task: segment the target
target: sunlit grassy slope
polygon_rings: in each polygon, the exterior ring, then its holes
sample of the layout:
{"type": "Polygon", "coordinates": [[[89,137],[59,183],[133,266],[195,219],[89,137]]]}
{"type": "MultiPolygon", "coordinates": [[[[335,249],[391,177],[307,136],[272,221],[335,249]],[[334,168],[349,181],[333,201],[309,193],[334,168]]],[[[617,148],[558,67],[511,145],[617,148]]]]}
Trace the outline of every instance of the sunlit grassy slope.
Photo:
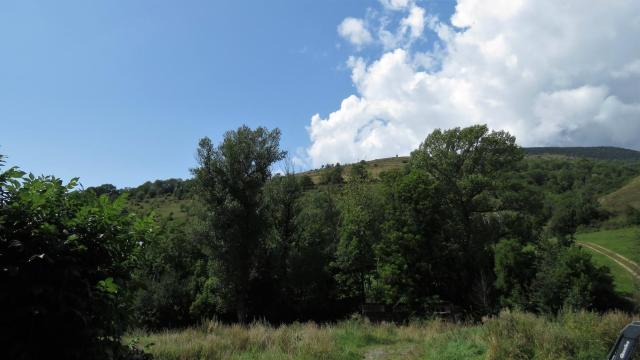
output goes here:
{"type": "MultiPolygon", "coordinates": [[[[604,160],[640,160],[640,152],[623,148],[611,147],[541,147],[537,148],[524,148],[525,155],[534,156],[550,156],[556,158],[586,158],[604,160]]],[[[389,170],[401,168],[408,162],[409,157],[405,156],[398,156],[394,157],[366,161],[367,170],[376,179],[381,172],[389,170]]],[[[305,175],[309,175],[315,183],[319,183],[321,168],[300,173],[305,175]]],[[[351,164],[344,165],[345,178],[349,176],[351,164]]],[[[640,194],[637,200],[640,201],[640,194]]]]}
{"type": "Polygon", "coordinates": [[[561,155],[571,157],[580,157],[607,160],[640,160],[640,152],[634,150],[616,147],[609,147],[604,146],[600,147],[535,147],[525,148],[526,153],[530,155],[537,155],[548,154],[561,155]]]}
{"type": "Polygon", "coordinates": [[[611,230],[602,230],[594,232],[589,232],[576,234],[576,240],[581,241],[588,242],[600,245],[624,256],[640,264],[640,227],[629,227],[624,228],[611,230]]]}
{"type": "MultiPolygon", "coordinates": [[[[529,156],[558,158],[581,157],[615,160],[629,160],[630,158],[640,158],[640,152],[618,148],[525,148],[524,150],[529,156]]],[[[161,196],[139,201],[133,199],[129,199],[133,210],[140,213],[146,213],[153,209],[158,214],[164,216],[173,216],[178,219],[185,218],[185,208],[191,206],[191,200],[184,199],[180,200],[172,196],[161,196]]],[[[366,161],[365,165],[368,172],[373,178],[378,178],[381,173],[385,171],[402,168],[409,162],[409,157],[405,156],[392,157],[366,161]]],[[[315,169],[299,173],[299,175],[309,175],[315,184],[319,183],[322,169],[315,169]]],[[[620,198],[623,200],[634,198],[633,187],[626,190],[620,189],[621,193],[620,198]]],[[[344,168],[343,176],[348,180],[351,171],[351,164],[343,164],[344,168]]],[[[619,195],[615,194],[611,194],[613,203],[618,204],[614,198],[619,195]]],[[[637,187],[640,188],[640,177],[637,180],[637,187]]],[[[637,197],[640,202],[640,193],[635,193],[637,197]]]]}
{"type": "Polygon", "coordinates": [[[625,212],[629,206],[633,207],[640,210],[640,177],[636,177],[623,187],[601,198],[600,201],[603,207],[608,210],[617,213],[625,212]]]}
{"type": "MultiPolygon", "coordinates": [[[[594,232],[580,233],[576,235],[576,241],[597,244],[623,256],[633,261],[640,263],[640,228],[636,227],[631,227],[622,229],[608,230],[603,230],[594,232]]],[[[633,294],[637,291],[638,281],[626,270],[617,263],[601,253],[585,248],[585,250],[592,254],[594,260],[597,264],[608,266],[611,270],[615,283],[616,290],[620,293],[627,295],[633,294]]]]}
{"type": "Polygon", "coordinates": [[[141,201],[129,201],[129,207],[130,211],[143,215],[147,215],[152,211],[158,216],[166,218],[172,218],[179,221],[186,220],[187,214],[187,209],[193,205],[193,200],[189,199],[179,199],[171,195],[152,198],[141,201]]]}
{"type": "Polygon", "coordinates": [[[146,347],[157,360],[198,359],[337,359],[436,359],[441,360],[478,359],[604,359],[620,331],[634,317],[618,313],[599,315],[592,313],[563,313],[553,320],[529,314],[503,312],[499,316],[479,324],[469,325],[432,321],[400,325],[386,323],[375,324],[364,321],[347,321],[335,324],[319,325],[312,323],[286,325],[275,327],[259,323],[248,326],[226,325],[213,321],[205,322],[200,327],[151,333],[139,331],[131,333],[125,341],[135,341],[139,347],[146,347]]]}
{"type": "MultiPolygon", "coordinates": [[[[377,159],[365,162],[366,171],[374,178],[378,178],[381,172],[402,168],[409,161],[409,157],[392,157],[390,158],[377,159]]],[[[312,179],[314,183],[319,184],[322,169],[315,169],[298,174],[300,175],[307,175],[312,179]]],[[[345,164],[343,173],[345,178],[348,179],[351,172],[351,168],[352,164],[345,164]]]]}

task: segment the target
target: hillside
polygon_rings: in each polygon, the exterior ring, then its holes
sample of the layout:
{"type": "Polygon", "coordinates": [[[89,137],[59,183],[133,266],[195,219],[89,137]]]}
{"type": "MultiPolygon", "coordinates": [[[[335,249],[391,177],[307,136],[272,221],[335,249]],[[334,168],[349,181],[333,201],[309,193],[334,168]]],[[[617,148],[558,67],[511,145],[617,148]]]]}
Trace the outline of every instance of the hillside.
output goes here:
{"type": "Polygon", "coordinates": [[[616,147],[608,147],[605,146],[601,147],[534,147],[524,148],[524,151],[529,155],[558,155],[572,157],[597,159],[606,160],[640,160],[640,151],[638,151],[616,147]]]}
{"type": "MultiPolygon", "coordinates": [[[[551,155],[560,159],[583,158],[595,160],[615,161],[630,162],[640,161],[640,151],[633,150],[615,147],[528,147],[530,148],[522,148],[527,156],[537,158],[551,155]]],[[[405,156],[397,156],[395,157],[385,158],[367,161],[363,161],[368,171],[374,178],[378,178],[381,172],[400,168],[408,163],[409,157],[405,156]]],[[[306,171],[299,174],[310,176],[314,183],[319,184],[320,175],[323,168],[306,171]]],[[[345,178],[348,179],[352,164],[343,164],[345,178]]],[[[638,197],[640,202],[640,193],[638,197]]]]}
{"type": "MultiPolygon", "coordinates": [[[[555,193],[565,186],[566,176],[562,171],[575,165],[575,158],[589,158],[594,164],[591,181],[597,194],[602,195],[601,201],[605,209],[618,213],[625,210],[628,204],[640,209],[640,177],[628,182],[640,173],[640,152],[626,149],[610,147],[594,147],[572,148],[548,147],[550,148],[524,148],[529,160],[529,166],[536,169],[530,175],[533,181],[544,187],[553,187],[550,191],[555,193]]],[[[100,192],[111,193],[128,192],[132,210],[139,213],[147,213],[153,209],[157,215],[185,219],[186,208],[191,206],[190,194],[192,186],[192,180],[169,179],[148,182],[136,188],[117,190],[111,186],[104,185],[100,192]]],[[[360,162],[373,179],[378,179],[382,172],[401,168],[409,163],[409,157],[392,157],[360,162]]],[[[307,176],[317,185],[321,183],[321,177],[325,167],[298,173],[297,176],[307,176]]],[[[348,182],[353,164],[343,164],[342,176],[348,182]]]]}
{"type": "Polygon", "coordinates": [[[602,197],[600,201],[603,207],[611,212],[620,213],[627,211],[630,206],[640,211],[640,176],[633,179],[628,183],[619,189],[602,197]]]}
{"type": "MultiPolygon", "coordinates": [[[[408,163],[409,157],[404,156],[402,157],[394,157],[378,159],[363,162],[369,174],[374,178],[379,178],[379,176],[382,172],[401,168],[408,163]]],[[[319,184],[321,175],[323,168],[319,169],[314,169],[300,173],[299,176],[309,176],[315,184],[319,184]]],[[[343,173],[346,179],[348,179],[353,164],[343,165],[343,173]]]]}

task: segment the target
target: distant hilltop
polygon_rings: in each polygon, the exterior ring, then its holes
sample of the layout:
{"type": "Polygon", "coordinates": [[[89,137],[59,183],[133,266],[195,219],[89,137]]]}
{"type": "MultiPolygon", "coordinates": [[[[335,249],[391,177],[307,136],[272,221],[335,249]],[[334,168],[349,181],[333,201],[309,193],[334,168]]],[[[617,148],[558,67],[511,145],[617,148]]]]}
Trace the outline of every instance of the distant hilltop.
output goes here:
{"type": "Polygon", "coordinates": [[[640,151],[616,147],[604,146],[599,147],[533,147],[523,148],[527,155],[557,155],[570,157],[589,158],[607,160],[640,160],[640,151]]]}

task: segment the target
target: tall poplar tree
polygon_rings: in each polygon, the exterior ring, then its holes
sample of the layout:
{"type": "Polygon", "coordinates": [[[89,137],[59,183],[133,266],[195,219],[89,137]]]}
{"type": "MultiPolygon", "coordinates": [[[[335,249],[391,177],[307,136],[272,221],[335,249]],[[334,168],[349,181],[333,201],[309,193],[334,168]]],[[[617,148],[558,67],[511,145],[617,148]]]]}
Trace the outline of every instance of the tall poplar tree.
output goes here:
{"type": "Polygon", "coordinates": [[[199,143],[197,154],[199,166],[193,170],[196,179],[198,195],[204,206],[201,219],[203,226],[199,236],[203,248],[209,259],[208,265],[209,271],[202,295],[206,298],[211,299],[219,312],[235,313],[239,322],[246,322],[250,312],[249,295],[251,283],[256,274],[259,258],[264,252],[268,222],[268,217],[263,198],[265,184],[271,177],[271,166],[287,154],[279,149],[280,133],[278,129],[271,130],[261,127],[253,130],[245,125],[236,130],[227,132],[219,145],[215,146],[209,138],[203,138],[199,143]]]}

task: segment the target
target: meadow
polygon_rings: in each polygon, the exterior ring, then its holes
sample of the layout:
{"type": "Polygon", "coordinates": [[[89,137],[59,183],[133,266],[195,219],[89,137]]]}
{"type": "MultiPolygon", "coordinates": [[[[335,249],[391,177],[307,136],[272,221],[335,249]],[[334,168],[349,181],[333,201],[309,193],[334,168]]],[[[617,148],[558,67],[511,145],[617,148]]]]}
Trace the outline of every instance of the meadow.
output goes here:
{"type": "Polygon", "coordinates": [[[602,254],[587,248],[584,249],[592,255],[593,262],[601,266],[606,266],[609,268],[614,279],[615,291],[625,296],[632,296],[637,290],[638,282],[630,273],[608,257],[602,254]]]}
{"type": "MultiPolygon", "coordinates": [[[[626,227],[621,229],[602,230],[591,232],[585,232],[576,234],[576,241],[586,243],[596,244],[623,256],[636,263],[640,261],[640,228],[636,227],[626,227]]],[[[601,253],[588,248],[584,248],[592,255],[594,261],[599,265],[604,265],[609,267],[614,278],[616,291],[627,296],[630,296],[637,292],[638,284],[638,280],[624,268],[610,258],[601,253]]],[[[633,269],[637,268],[630,264],[633,269]]]]}
{"type": "Polygon", "coordinates": [[[333,324],[300,323],[278,326],[257,322],[248,326],[226,325],[217,321],[207,321],[198,326],[184,329],[156,332],[134,331],[124,339],[131,344],[147,350],[158,360],[201,359],[425,359],[453,360],[458,359],[541,359],[570,359],[587,360],[604,359],[621,329],[635,317],[614,311],[603,315],[587,312],[563,312],[554,319],[520,312],[503,312],[478,324],[450,323],[439,320],[418,321],[403,325],[384,323],[372,323],[362,319],[354,319],[333,324]]]}
{"type": "Polygon", "coordinates": [[[602,230],[591,232],[585,232],[576,234],[576,240],[579,241],[593,243],[604,247],[622,255],[636,262],[640,263],[640,227],[625,227],[625,228],[606,230],[602,230]]]}

